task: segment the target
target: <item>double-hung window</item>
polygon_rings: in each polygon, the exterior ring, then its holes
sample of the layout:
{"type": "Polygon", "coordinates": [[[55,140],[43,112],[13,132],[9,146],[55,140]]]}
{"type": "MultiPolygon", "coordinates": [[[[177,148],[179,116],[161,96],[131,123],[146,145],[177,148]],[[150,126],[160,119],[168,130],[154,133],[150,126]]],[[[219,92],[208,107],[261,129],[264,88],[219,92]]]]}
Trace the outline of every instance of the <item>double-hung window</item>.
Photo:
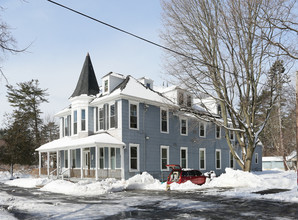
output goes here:
{"type": "Polygon", "coordinates": [[[103,108],[99,108],[99,130],[104,130],[104,109],[103,108]]]}
{"type": "Polygon", "coordinates": [[[199,151],[199,169],[204,170],[206,169],[206,149],[204,148],[200,148],[199,151]]]}
{"type": "Polygon", "coordinates": [[[216,139],[221,139],[221,127],[217,125],[215,125],[215,135],[216,139]]]}
{"type": "Polygon", "coordinates": [[[130,116],[130,128],[133,129],[138,129],[138,105],[133,103],[130,103],[130,110],[129,108],[130,116]]]}
{"type": "Polygon", "coordinates": [[[216,169],[221,169],[221,150],[220,149],[216,149],[215,160],[216,169]]]}
{"type": "Polygon", "coordinates": [[[182,119],[184,118],[180,119],[180,134],[183,135],[187,135],[188,133],[188,123],[187,119],[182,119]]]}
{"type": "Polygon", "coordinates": [[[161,170],[168,170],[167,166],[165,165],[169,164],[169,147],[167,146],[161,146],[161,153],[160,151],[161,155],[160,153],[161,157],[161,170]]]}
{"type": "Polygon", "coordinates": [[[188,164],[187,157],[187,148],[185,147],[181,147],[180,152],[180,164],[181,168],[187,168],[188,164]]]}
{"type": "Polygon", "coordinates": [[[191,95],[187,95],[187,107],[192,107],[192,99],[191,95]]]}
{"type": "Polygon", "coordinates": [[[85,131],[86,129],[86,113],[85,109],[82,109],[81,112],[81,131],[85,131]]]}
{"type": "Polygon", "coordinates": [[[160,116],[161,120],[161,132],[166,133],[168,133],[168,119],[169,121],[168,117],[169,119],[168,115],[168,111],[164,109],[161,109],[161,118],[160,116]]]}
{"type": "Polygon", "coordinates": [[[139,169],[139,152],[138,150],[139,146],[137,145],[130,145],[130,151],[129,156],[130,154],[129,167],[130,171],[138,171],[139,169]]]}
{"type": "Polygon", "coordinates": [[[74,127],[73,130],[74,128],[73,132],[75,136],[77,133],[77,110],[75,110],[73,114],[74,114],[74,121],[73,119],[74,123],[73,121],[74,127]]]}
{"type": "Polygon", "coordinates": [[[199,136],[202,137],[206,137],[206,124],[204,122],[200,122],[199,125],[199,136]]]}

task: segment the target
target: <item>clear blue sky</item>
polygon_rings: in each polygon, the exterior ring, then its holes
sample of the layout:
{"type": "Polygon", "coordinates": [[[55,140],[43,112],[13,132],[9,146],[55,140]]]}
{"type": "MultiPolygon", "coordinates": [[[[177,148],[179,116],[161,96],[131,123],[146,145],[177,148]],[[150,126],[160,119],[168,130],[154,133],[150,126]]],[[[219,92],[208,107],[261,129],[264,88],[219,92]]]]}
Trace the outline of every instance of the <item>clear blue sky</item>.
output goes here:
{"type": "MultiPolygon", "coordinates": [[[[1,13],[2,19],[11,27],[11,31],[17,42],[18,48],[22,49],[31,44],[26,52],[15,55],[7,54],[0,62],[3,71],[7,77],[10,84],[14,85],[19,82],[23,82],[38,79],[40,83],[40,87],[48,90],[50,103],[42,105],[42,111],[46,114],[53,115],[68,105],[68,99],[74,90],[87,52],[89,52],[99,84],[101,77],[111,71],[133,76],[137,78],[144,76],[152,78],[157,86],[162,84],[162,49],[159,48],[73,13],[44,0],[2,0],[0,4],[4,9],[1,13]]],[[[160,0],[56,0],[60,3],[87,14],[98,19],[156,42],[160,44],[159,33],[161,26],[161,9],[160,0]]],[[[6,97],[5,80],[0,76],[0,127],[2,127],[3,113],[12,111],[6,97]]]]}

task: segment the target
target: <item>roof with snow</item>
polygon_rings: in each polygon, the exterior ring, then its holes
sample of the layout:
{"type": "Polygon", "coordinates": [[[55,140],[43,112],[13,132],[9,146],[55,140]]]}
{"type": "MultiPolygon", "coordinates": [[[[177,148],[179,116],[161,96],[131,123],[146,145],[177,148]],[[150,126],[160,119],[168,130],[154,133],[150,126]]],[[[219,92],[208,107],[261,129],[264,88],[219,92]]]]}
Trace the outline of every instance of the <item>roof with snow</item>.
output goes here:
{"type": "Polygon", "coordinates": [[[107,97],[113,97],[121,95],[126,96],[128,96],[137,99],[146,100],[151,102],[155,102],[174,105],[173,104],[170,100],[160,93],[153,90],[147,87],[140,82],[132,76],[128,75],[122,83],[121,83],[111,91],[109,95],[99,97],[94,100],[93,103],[96,102],[100,101],[102,98],[107,97]]]}
{"type": "Polygon", "coordinates": [[[71,98],[74,97],[79,96],[83,94],[90,95],[95,95],[99,93],[99,88],[97,80],[95,74],[90,57],[89,53],[88,53],[85,60],[77,85],[75,89],[75,90],[71,96],[71,98]]]}
{"type": "Polygon", "coordinates": [[[77,139],[73,139],[70,137],[66,137],[59,139],[53,141],[45,144],[36,149],[36,151],[45,152],[50,151],[54,151],[67,148],[74,148],[80,146],[88,147],[101,146],[105,147],[106,146],[111,146],[120,147],[125,146],[125,144],[116,138],[111,135],[107,133],[101,133],[99,134],[93,135],[83,138],[77,139]]]}

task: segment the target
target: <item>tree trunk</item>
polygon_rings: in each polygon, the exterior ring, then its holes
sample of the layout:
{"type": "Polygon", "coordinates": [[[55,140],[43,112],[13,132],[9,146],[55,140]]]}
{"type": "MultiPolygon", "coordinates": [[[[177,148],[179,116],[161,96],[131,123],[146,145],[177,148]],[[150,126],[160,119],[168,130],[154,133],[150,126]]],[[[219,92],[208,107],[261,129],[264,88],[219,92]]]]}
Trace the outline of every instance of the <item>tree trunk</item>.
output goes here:
{"type": "Polygon", "coordinates": [[[11,175],[10,180],[13,180],[14,179],[13,172],[13,168],[14,164],[12,162],[10,168],[10,173],[11,175]]]}

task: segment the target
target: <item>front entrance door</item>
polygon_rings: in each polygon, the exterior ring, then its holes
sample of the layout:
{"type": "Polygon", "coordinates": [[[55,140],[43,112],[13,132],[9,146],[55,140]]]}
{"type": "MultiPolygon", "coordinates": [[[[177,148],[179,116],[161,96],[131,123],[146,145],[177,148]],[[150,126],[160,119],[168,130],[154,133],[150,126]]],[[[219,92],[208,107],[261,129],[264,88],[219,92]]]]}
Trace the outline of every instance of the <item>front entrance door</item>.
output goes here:
{"type": "Polygon", "coordinates": [[[85,175],[87,178],[90,174],[90,151],[84,151],[84,155],[83,153],[84,159],[84,163],[83,167],[85,171],[85,175]]]}

